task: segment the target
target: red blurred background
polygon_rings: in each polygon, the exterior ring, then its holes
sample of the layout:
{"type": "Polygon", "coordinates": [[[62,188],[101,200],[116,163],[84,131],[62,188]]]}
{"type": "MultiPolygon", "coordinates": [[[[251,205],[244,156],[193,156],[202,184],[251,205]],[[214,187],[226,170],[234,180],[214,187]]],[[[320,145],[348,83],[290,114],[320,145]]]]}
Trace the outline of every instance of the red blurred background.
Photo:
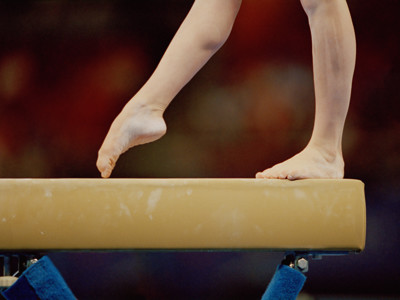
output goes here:
{"type": "MultiPolygon", "coordinates": [[[[115,1],[58,1],[0,2],[0,177],[99,177],[95,164],[97,152],[113,119],[151,74],[193,2],[181,0],[115,1]]],[[[169,133],[159,141],[133,149],[122,156],[114,172],[113,177],[253,177],[255,173],[292,156],[305,146],[311,134],[314,110],[311,56],[311,42],[307,20],[299,1],[245,0],[230,38],[224,46],[174,100],[165,115],[169,133]]],[[[329,277],[328,264],[319,263],[318,273],[327,274],[325,282],[314,272],[304,290],[311,295],[327,293],[334,294],[400,295],[399,287],[394,283],[400,280],[399,263],[392,263],[400,241],[399,229],[400,129],[400,75],[399,0],[348,0],[357,36],[357,61],[351,104],[344,135],[344,153],[346,164],[346,177],[361,179],[366,183],[369,231],[366,251],[355,258],[332,260],[334,264],[344,264],[336,275],[329,277]],[[377,277],[365,277],[368,271],[381,275],[377,277]]],[[[98,267],[98,255],[68,254],[67,258],[77,264],[65,264],[66,257],[60,254],[54,258],[80,299],[91,299],[95,289],[100,290],[95,281],[85,284],[79,281],[71,268],[77,268],[81,260],[93,260],[94,268],[98,267]]],[[[216,263],[222,260],[242,261],[242,265],[259,265],[259,259],[269,261],[271,256],[208,254],[178,254],[172,259],[182,261],[182,257],[216,263]]],[[[140,284],[128,283],[122,290],[105,289],[102,295],[106,298],[110,290],[121,299],[152,299],[153,295],[140,284]]],[[[166,260],[140,253],[148,263],[141,270],[146,278],[146,270],[153,270],[152,280],[163,272],[187,279],[170,265],[161,271],[155,267],[166,260]]],[[[255,299],[264,286],[257,281],[236,291],[236,296],[255,291],[255,299]]],[[[262,270],[248,268],[236,270],[244,282],[262,270]]],[[[198,273],[190,278],[197,282],[205,276],[199,265],[191,263],[187,272],[198,273]]],[[[162,285],[158,298],[169,293],[176,299],[180,289],[162,285]]],[[[115,256],[103,254],[109,261],[138,259],[134,254],[115,256]]],[[[232,275],[220,283],[232,287],[232,275]]],[[[188,296],[201,286],[185,289],[188,296]]],[[[264,276],[265,286],[272,267],[264,276]]],[[[217,299],[225,299],[221,293],[217,299]]]]}

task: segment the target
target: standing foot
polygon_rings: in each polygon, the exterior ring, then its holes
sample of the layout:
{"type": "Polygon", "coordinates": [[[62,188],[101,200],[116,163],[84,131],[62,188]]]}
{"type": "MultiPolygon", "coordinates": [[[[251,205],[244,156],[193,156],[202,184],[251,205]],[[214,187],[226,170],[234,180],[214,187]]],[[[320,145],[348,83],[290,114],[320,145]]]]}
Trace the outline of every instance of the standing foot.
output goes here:
{"type": "Polygon", "coordinates": [[[311,178],[325,178],[340,179],[344,177],[344,161],[341,153],[332,153],[332,151],[326,151],[317,147],[309,145],[301,152],[287,160],[270,168],[256,174],[256,178],[275,179],[287,179],[291,180],[311,178]]]}
{"type": "Polygon", "coordinates": [[[158,109],[152,108],[147,105],[143,105],[130,101],[113,122],[107,135],[98,153],[98,157],[96,165],[103,178],[108,178],[110,175],[120,155],[132,147],[154,141],[162,137],[166,132],[166,125],[162,116],[162,111],[158,109]]]}

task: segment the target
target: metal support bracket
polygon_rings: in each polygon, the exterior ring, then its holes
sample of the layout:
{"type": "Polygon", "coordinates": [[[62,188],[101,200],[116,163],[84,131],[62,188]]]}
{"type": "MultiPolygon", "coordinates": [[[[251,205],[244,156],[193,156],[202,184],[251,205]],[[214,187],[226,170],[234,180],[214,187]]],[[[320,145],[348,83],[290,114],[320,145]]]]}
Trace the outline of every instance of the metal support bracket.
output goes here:
{"type": "Polygon", "coordinates": [[[38,261],[35,255],[25,254],[0,254],[0,291],[4,290],[8,288],[17,281],[18,278],[25,270],[38,261]]]}
{"type": "Polygon", "coordinates": [[[325,252],[327,253],[321,252],[286,252],[285,257],[281,263],[281,264],[286,265],[303,273],[304,273],[308,272],[309,268],[309,262],[311,259],[316,260],[321,260],[324,255],[330,255],[328,256],[337,255],[345,255],[349,253],[345,252],[325,252]]]}

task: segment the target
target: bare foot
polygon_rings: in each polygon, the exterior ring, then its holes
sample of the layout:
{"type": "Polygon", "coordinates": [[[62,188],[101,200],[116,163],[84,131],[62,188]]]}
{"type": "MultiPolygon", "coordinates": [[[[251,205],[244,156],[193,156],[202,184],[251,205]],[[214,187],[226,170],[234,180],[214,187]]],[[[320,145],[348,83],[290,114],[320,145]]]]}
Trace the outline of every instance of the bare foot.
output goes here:
{"type": "Polygon", "coordinates": [[[283,162],[256,174],[256,178],[279,179],[287,179],[291,180],[311,178],[326,178],[339,179],[344,177],[344,162],[341,154],[332,154],[317,148],[318,147],[307,146],[302,152],[283,162]]]}
{"type": "Polygon", "coordinates": [[[107,135],[98,153],[98,157],[96,165],[103,178],[108,178],[110,175],[120,155],[132,147],[154,141],[162,137],[166,132],[166,125],[162,116],[162,110],[151,108],[145,105],[140,105],[130,101],[113,122],[107,135]]]}

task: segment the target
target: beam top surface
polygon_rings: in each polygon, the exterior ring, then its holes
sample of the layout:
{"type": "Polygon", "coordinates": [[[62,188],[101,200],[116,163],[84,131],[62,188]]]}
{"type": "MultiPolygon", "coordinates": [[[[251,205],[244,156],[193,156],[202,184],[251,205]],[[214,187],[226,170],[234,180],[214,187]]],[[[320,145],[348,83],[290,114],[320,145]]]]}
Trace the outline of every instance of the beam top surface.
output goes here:
{"type": "Polygon", "coordinates": [[[280,251],[341,251],[350,252],[363,250],[365,245],[366,217],[365,206],[364,185],[360,180],[346,179],[339,180],[327,179],[312,179],[293,181],[286,180],[185,178],[181,179],[0,179],[0,251],[114,250],[257,250],[280,251]]]}

